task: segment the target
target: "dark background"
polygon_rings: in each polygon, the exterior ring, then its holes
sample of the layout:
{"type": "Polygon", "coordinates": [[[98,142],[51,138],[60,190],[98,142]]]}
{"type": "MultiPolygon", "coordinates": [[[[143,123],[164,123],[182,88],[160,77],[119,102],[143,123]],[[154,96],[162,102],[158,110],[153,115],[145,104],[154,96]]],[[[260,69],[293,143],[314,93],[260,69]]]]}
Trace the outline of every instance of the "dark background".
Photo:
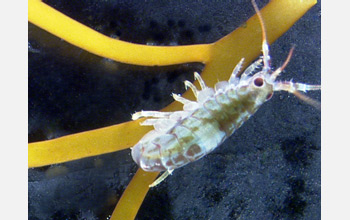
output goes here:
{"type": "MultiPolygon", "coordinates": [[[[276,93],[251,119],[222,145],[204,158],[177,170],[165,181],[149,191],[136,219],[320,219],[321,174],[320,169],[320,112],[287,93],[276,93]]],[[[197,63],[160,67],[148,67],[128,65],[101,58],[75,47],[29,23],[29,126],[29,142],[40,141],[129,121],[133,112],[141,110],[158,110],[172,102],[171,93],[184,93],[184,79],[193,80],[193,72],[202,70],[205,65],[197,63]]],[[[58,10],[106,35],[130,42],[159,45],[184,45],[214,42],[232,31],[255,13],[249,0],[233,1],[95,1],[56,1],[45,1],[58,10]]],[[[115,205],[137,168],[130,155],[130,149],[115,153],[29,170],[29,219],[106,219],[114,209],[115,205]]],[[[320,2],[314,7],[285,34],[270,47],[273,66],[277,67],[283,63],[291,46],[295,43],[296,47],[292,59],[279,79],[320,85],[320,2]]],[[[309,92],[310,97],[320,100],[320,92],[309,92]]],[[[259,2],[259,7],[265,5],[267,1],[259,2]]]]}

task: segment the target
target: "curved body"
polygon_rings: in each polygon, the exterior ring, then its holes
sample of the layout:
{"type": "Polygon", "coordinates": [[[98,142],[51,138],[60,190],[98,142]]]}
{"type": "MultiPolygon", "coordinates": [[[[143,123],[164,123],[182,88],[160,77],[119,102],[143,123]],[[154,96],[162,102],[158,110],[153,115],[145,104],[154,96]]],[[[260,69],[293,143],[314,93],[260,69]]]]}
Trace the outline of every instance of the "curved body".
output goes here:
{"type": "MultiPolygon", "coordinates": [[[[198,92],[198,96],[202,96],[201,92],[206,92],[210,91],[213,94],[195,103],[190,102],[185,104],[185,110],[180,112],[173,113],[177,119],[171,119],[171,116],[165,119],[159,119],[156,130],[151,131],[132,148],[132,156],[135,162],[143,169],[147,171],[159,171],[172,170],[199,159],[212,151],[218,146],[247,120],[258,108],[265,100],[266,94],[262,95],[256,92],[252,92],[247,86],[238,87],[234,84],[230,84],[227,82],[226,86],[215,91],[210,88],[198,92]],[[259,100],[262,96],[264,100],[259,100]]],[[[218,85],[223,84],[220,81],[218,85]]]]}

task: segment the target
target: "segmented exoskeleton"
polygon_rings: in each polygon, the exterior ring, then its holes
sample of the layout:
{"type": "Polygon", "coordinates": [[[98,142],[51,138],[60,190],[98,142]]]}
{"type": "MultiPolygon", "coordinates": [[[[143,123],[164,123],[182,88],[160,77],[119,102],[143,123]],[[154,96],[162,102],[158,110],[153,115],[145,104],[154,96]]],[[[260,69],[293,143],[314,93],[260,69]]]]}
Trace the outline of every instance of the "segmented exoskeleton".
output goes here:
{"type": "Polygon", "coordinates": [[[196,101],[188,100],[178,95],[173,94],[173,98],[184,105],[182,111],[170,112],[146,111],[136,112],[132,117],[133,121],[144,116],[148,118],[140,124],[146,126],[153,126],[154,129],[145,135],[132,149],[132,156],[135,162],[145,171],[167,171],[153,183],[149,186],[155,186],[165,179],[173,170],[201,158],[212,151],[217,147],[236,130],[258,110],[260,106],[272,97],[274,91],[286,91],[295,95],[299,98],[314,106],[319,108],[320,104],[316,101],[298,92],[300,91],[305,92],[312,90],[320,90],[320,85],[310,85],[299,83],[276,81],[276,79],[286,66],[290,59],[294,48],[291,49],[286,60],[282,66],[273,71],[270,66],[269,48],[266,38],[266,33],[262,17],[254,0],[252,2],[259,19],[262,29],[262,48],[263,56],[245,69],[239,78],[239,74],[244,60],[243,58],[235,67],[229,80],[218,82],[214,88],[207,87],[205,83],[199,74],[195,72],[194,76],[199,82],[201,89],[199,90],[189,81],[184,82],[186,87],[191,89],[196,97],[196,101]],[[263,64],[262,69],[254,73],[262,62],[263,64]]]}

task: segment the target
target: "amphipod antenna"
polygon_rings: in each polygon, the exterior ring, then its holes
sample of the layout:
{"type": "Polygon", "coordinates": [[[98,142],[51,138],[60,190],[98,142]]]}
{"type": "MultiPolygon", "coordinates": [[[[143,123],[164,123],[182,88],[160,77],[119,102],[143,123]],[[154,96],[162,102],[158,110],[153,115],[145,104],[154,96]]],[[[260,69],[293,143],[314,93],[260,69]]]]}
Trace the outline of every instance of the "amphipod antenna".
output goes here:
{"type": "MultiPolygon", "coordinates": [[[[320,109],[322,105],[318,101],[311,98],[299,92],[300,91],[305,92],[312,90],[320,90],[322,86],[318,85],[309,85],[300,83],[286,82],[274,82],[275,80],[284,69],[286,67],[292,56],[294,48],[294,45],[290,51],[287,58],[282,66],[275,70],[271,75],[269,79],[274,85],[274,91],[279,91],[283,90],[293,94],[298,98],[303,101],[313,106],[318,109],[320,109]]],[[[271,70],[270,64],[269,47],[267,40],[266,28],[265,27],[262,16],[256,3],[255,0],[252,0],[252,3],[261,25],[262,33],[262,45],[263,61],[264,65],[263,70],[264,73],[269,73],[271,70]]]]}
{"type": "Polygon", "coordinates": [[[262,16],[256,3],[255,0],[252,0],[252,3],[259,20],[261,26],[262,32],[262,44],[263,62],[264,66],[263,67],[263,72],[268,73],[270,70],[270,61],[269,50],[269,46],[267,42],[267,38],[265,26],[262,16]]]}

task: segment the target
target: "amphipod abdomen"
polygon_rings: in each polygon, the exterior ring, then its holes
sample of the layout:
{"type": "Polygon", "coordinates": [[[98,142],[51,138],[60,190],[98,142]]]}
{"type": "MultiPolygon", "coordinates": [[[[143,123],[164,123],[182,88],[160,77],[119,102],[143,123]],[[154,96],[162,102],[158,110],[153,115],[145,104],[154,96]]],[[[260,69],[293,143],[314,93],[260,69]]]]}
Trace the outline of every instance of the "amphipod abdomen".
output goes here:
{"type": "MultiPolygon", "coordinates": [[[[186,111],[181,111],[180,114],[186,117],[175,120],[169,115],[167,119],[155,119],[162,123],[170,123],[172,127],[163,129],[152,130],[141,139],[132,149],[132,156],[134,160],[140,167],[146,171],[158,171],[173,170],[199,159],[209,153],[218,146],[247,120],[257,109],[257,105],[255,93],[248,93],[245,87],[237,89],[227,84],[225,90],[220,89],[214,93],[213,89],[207,88],[203,91],[197,91],[200,98],[202,92],[208,92],[205,90],[211,90],[212,95],[205,98],[203,104],[199,99],[194,110],[186,111]]],[[[173,114],[179,113],[175,111],[173,114]]]]}

